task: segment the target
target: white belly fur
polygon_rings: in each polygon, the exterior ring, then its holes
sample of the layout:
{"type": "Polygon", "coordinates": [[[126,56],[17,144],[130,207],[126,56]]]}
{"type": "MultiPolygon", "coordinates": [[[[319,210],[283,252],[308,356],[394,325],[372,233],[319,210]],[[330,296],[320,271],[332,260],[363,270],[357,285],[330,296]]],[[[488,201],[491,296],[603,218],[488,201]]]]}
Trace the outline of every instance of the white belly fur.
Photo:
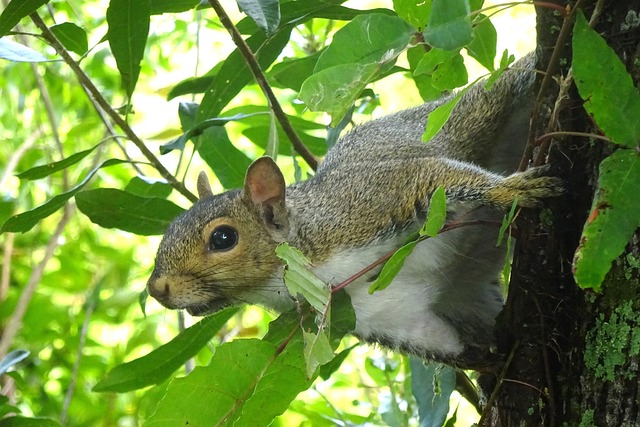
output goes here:
{"type": "MultiPolygon", "coordinates": [[[[441,298],[441,285],[433,282],[439,276],[437,272],[440,259],[452,250],[441,236],[420,243],[416,246],[413,253],[407,258],[402,269],[388,288],[370,295],[368,289],[371,283],[362,278],[347,286],[346,290],[349,295],[356,314],[356,334],[366,340],[370,337],[386,337],[397,343],[409,343],[426,351],[456,355],[462,352],[464,345],[455,329],[435,314],[432,308],[441,298]]],[[[334,285],[338,284],[372,263],[396,247],[392,242],[363,249],[341,251],[316,268],[316,274],[324,280],[334,285]]],[[[368,274],[369,278],[380,270],[368,274]]]]}

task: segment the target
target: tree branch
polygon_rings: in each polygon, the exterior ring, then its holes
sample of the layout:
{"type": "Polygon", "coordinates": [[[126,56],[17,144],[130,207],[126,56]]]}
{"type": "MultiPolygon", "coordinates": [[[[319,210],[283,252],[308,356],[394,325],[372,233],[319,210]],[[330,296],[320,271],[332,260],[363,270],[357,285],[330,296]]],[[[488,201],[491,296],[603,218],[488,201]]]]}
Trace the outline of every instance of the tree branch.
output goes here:
{"type": "Polygon", "coordinates": [[[30,16],[35,25],[41,30],[43,36],[63,59],[66,64],[70,67],[83,87],[85,87],[90,94],[100,107],[122,130],[125,134],[136,146],[165,180],[188,199],[194,203],[198,198],[192,193],[165,168],[159,160],[149,149],[145,144],[135,133],[124,119],[113,109],[100,92],[74,59],[70,55],[42,20],[37,13],[33,12],[30,16]]]}
{"type": "Polygon", "coordinates": [[[230,34],[233,41],[244,58],[256,81],[266,97],[272,110],[281,126],[291,142],[295,150],[315,172],[318,166],[318,162],[315,157],[302,142],[296,133],[279,103],[266,79],[266,78],[249,46],[246,43],[218,0],[209,0],[209,3],[217,14],[222,24],[230,34]]]}

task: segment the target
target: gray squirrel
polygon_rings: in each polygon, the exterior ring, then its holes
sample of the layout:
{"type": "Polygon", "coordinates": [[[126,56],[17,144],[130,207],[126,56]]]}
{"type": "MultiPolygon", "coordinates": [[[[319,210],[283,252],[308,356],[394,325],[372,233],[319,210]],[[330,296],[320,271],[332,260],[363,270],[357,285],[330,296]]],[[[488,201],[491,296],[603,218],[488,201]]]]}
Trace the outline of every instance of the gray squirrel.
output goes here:
{"type": "MultiPolygon", "coordinates": [[[[301,250],[311,261],[317,276],[335,286],[401,245],[424,224],[430,196],[438,186],[444,186],[447,198],[447,219],[464,221],[483,220],[500,221],[503,211],[511,206],[516,196],[521,207],[539,206],[540,200],[563,192],[560,179],[543,176],[544,167],[514,173],[525,145],[533,96],[535,55],[530,54],[501,76],[490,92],[484,90],[482,82],[469,90],[461,99],[442,131],[426,144],[421,139],[429,113],[454,95],[356,126],[331,149],[313,177],[288,187],[274,160],[262,156],[249,167],[243,188],[214,196],[204,174],[198,180],[199,201],[169,226],[157,252],[155,268],[147,284],[149,294],[169,309],[185,309],[192,315],[207,315],[229,305],[257,304],[280,312],[295,306],[283,282],[283,263],[275,254],[276,245],[285,241],[301,250]]],[[[464,368],[481,369],[493,363],[494,325],[503,302],[497,279],[506,257],[505,247],[496,247],[498,227],[490,223],[459,228],[419,243],[390,287],[370,295],[367,287],[381,269],[373,270],[345,288],[351,299],[356,317],[355,335],[360,339],[424,358],[464,368]]]]}

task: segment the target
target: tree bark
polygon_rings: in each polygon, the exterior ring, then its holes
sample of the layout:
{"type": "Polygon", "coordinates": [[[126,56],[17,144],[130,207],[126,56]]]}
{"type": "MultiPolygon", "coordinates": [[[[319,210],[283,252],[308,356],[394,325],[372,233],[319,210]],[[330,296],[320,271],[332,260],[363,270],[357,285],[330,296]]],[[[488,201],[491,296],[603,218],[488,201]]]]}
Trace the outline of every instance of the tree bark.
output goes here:
{"type": "MultiPolygon", "coordinates": [[[[572,279],[572,261],[591,203],[597,182],[599,162],[613,151],[613,147],[603,142],[593,142],[581,137],[563,137],[554,141],[548,159],[553,173],[565,179],[568,191],[564,196],[552,201],[542,210],[524,212],[517,223],[517,241],[508,299],[498,325],[499,350],[511,359],[497,382],[496,400],[484,425],[494,426],[635,426],[640,425],[639,401],[640,335],[640,291],[640,232],[636,234],[624,254],[616,260],[599,293],[581,290],[572,279]]],[[[622,25],[640,20],[640,0],[607,1],[595,28],[607,41],[626,65],[637,87],[640,74],[640,27],[622,25]]],[[[585,111],[575,88],[571,88],[553,128],[547,127],[558,95],[558,86],[555,82],[542,93],[538,119],[533,120],[537,137],[549,131],[598,132],[585,111]]],[[[537,7],[538,46],[542,53],[538,69],[547,70],[564,18],[547,7],[537,7]]],[[[566,75],[571,62],[571,36],[563,44],[558,73],[566,75]]],[[[582,1],[587,19],[592,15],[596,1],[582,1]]],[[[556,1],[552,3],[573,7],[576,2],[556,1]]]]}

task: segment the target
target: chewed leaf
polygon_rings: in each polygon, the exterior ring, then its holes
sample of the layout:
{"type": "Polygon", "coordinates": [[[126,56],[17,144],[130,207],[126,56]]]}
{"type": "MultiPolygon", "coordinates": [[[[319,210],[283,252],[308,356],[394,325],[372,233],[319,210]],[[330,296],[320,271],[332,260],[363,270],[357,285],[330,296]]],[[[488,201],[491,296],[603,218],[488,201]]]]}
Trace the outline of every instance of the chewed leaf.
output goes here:
{"type": "Polygon", "coordinates": [[[310,269],[310,262],[299,250],[285,243],[278,245],[276,252],[277,256],[282,259],[287,263],[287,268],[285,271],[285,283],[291,295],[296,296],[300,294],[309,302],[310,305],[320,313],[325,312],[329,303],[331,292],[329,286],[314,274],[310,269]]]}
{"type": "Polygon", "coordinates": [[[640,154],[634,150],[619,150],[603,161],[600,166],[599,188],[594,200],[591,213],[585,225],[578,249],[574,261],[574,276],[579,285],[583,288],[592,288],[598,291],[605,276],[611,267],[612,261],[622,253],[630,238],[640,225],[640,198],[632,196],[640,193],[640,154]]]}

